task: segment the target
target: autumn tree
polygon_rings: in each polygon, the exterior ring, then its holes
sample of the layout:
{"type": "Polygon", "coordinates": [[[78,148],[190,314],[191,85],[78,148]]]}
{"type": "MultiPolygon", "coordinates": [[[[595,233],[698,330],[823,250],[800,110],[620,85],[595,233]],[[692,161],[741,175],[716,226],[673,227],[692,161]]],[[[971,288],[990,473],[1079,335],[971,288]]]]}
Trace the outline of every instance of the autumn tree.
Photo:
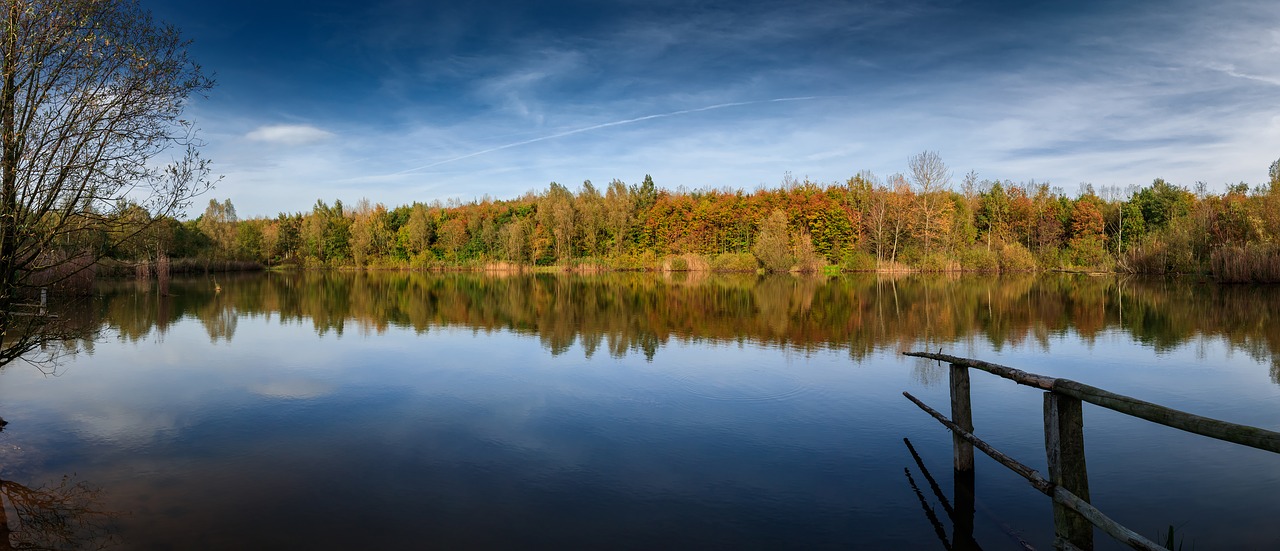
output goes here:
{"type": "Polygon", "coordinates": [[[187,44],[173,26],[158,24],[133,0],[9,0],[0,7],[0,236],[0,363],[5,363],[56,336],[29,316],[14,318],[15,307],[33,287],[65,282],[81,274],[111,247],[86,248],[84,236],[115,222],[109,215],[113,206],[128,199],[149,212],[152,220],[179,213],[194,196],[208,187],[208,163],[199,157],[192,127],[180,118],[191,96],[205,93],[213,84],[187,55],[187,44]],[[177,148],[178,159],[166,165],[162,155],[177,148]],[[11,331],[19,321],[25,327],[11,331]]]}
{"type": "Polygon", "coordinates": [[[407,222],[399,230],[401,240],[407,252],[412,256],[428,251],[435,237],[435,226],[429,216],[426,207],[419,203],[415,203],[410,210],[407,222]]]}
{"type": "Polygon", "coordinates": [[[585,180],[574,202],[574,210],[577,229],[577,239],[583,255],[589,257],[593,257],[600,253],[599,246],[603,230],[606,225],[604,199],[590,181],[585,180]]]}
{"type": "Polygon", "coordinates": [[[451,216],[440,225],[438,240],[440,246],[446,256],[454,260],[458,260],[459,254],[466,243],[468,239],[466,219],[456,215],[451,216]]]}
{"type": "Polygon", "coordinates": [[[938,193],[949,185],[951,174],[938,153],[933,151],[925,151],[910,158],[908,163],[912,181],[917,191],[920,234],[926,255],[930,252],[930,244],[946,226],[946,221],[939,219],[941,215],[949,212],[938,193]]]}
{"type": "Polygon", "coordinates": [[[766,269],[772,271],[788,271],[795,261],[793,254],[788,226],[788,215],[780,209],[774,209],[760,225],[760,229],[752,249],[753,254],[766,269]]]}
{"type": "Polygon", "coordinates": [[[546,194],[539,200],[537,208],[537,216],[539,224],[543,226],[553,238],[554,254],[557,260],[564,261],[572,257],[572,240],[574,232],[573,194],[566,188],[558,183],[552,182],[546,194]]]}
{"type": "Polygon", "coordinates": [[[1081,197],[1075,201],[1071,214],[1071,237],[1069,245],[1073,252],[1075,260],[1079,265],[1090,266],[1102,265],[1106,256],[1105,243],[1105,223],[1100,206],[1100,199],[1095,195],[1089,194],[1081,197]]]}
{"type": "Polygon", "coordinates": [[[528,261],[528,239],[526,227],[526,222],[523,220],[515,220],[501,227],[500,234],[505,259],[512,262],[522,263],[528,261]]]}
{"type": "Polygon", "coordinates": [[[197,220],[197,227],[211,239],[216,248],[215,256],[222,259],[231,258],[234,252],[236,239],[238,218],[234,207],[229,199],[220,202],[211,198],[204,212],[197,220]]]}
{"type": "Polygon", "coordinates": [[[635,199],[622,181],[615,179],[608,186],[604,199],[604,207],[606,222],[608,228],[611,252],[616,255],[623,252],[627,238],[634,220],[634,210],[635,199]]]}
{"type": "Polygon", "coordinates": [[[886,196],[887,204],[886,208],[887,218],[888,237],[891,243],[890,252],[890,261],[896,263],[898,253],[908,234],[908,230],[911,225],[913,215],[911,206],[916,203],[916,199],[905,177],[901,174],[894,174],[889,177],[887,183],[890,190],[886,196]]]}
{"type": "Polygon", "coordinates": [[[386,207],[380,203],[370,206],[368,199],[362,199],[353,214],[351,229],[351,250],[358,266],[368,264],[370,260],[386,256],[392,239],[393,232],[388,224],[386,207]]]}

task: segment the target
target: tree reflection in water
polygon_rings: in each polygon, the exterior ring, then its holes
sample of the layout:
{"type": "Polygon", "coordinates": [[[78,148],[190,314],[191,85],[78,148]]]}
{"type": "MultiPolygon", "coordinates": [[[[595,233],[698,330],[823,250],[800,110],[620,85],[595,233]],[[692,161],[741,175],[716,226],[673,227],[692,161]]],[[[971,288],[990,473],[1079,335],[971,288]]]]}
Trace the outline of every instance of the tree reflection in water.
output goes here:
{"type": "Polygon", "coordinates": [[[59,550],[64,549],[103,549],[117,543],[115,520],[119,515],[99,508],[100,490],[82,481],[77,482],[70,476],[65,476],[57,483],[33,488],[10,480],[0,479],[0,494],[4,507],[0,509],[0,550],[13,549],[59,550]]]}
{"type": "Polygon", "coordinates": [[[1280,383],[1280,320],[1270,320],[1280,309],[1280,289],[1254,286],[1223,286],[1195,281],[1053,274],[906,276],[859,274],[836,277],[623,273],[582,275],[365,272],[258,274],[222,280],[220,293],[205,279],[174,280],[171,297],[143,293],[133,281],[104,285],[97,320],[129,341],[164,334],[172,323],[187,316],[200,320],[212,341],[234,339],[237,318],[259,316],[312,325],[318,334],[340,334],[353,328],[363,333],[380,333],[397,326],[425,334],[434,327],[461,326],[480,331],[507,331],[536,336],[551,353],[561,355],[579,343],[588,356],[603,350],[616,357],[639,352],[651,359],[670,341],[746,343],[805,351],[844,349],[856,362],[878,350],[952,349],[983,340],[997,350],[1032,342],[1047,351],[1054,338],[1070,333],[1088,345],[1108,332],[1122,332],[1159,353],[1211,336],[1271,366],[1273,379],[1280,383]]]}
{"type": "MultiPolygon", "coordinates": [[[[83,481],[76,481],[72,475],[66,475],[55,483],[32,487],[0,476],[0,550],[58,550],[103,549],[118,543],[116,521],[120,514],[101,509],[101,490],[83,481]]],[[[12,452],[19,450],[18,446],[8,446],[0,456],[0,475],[10,462],[12,452]]],[[[0,419],[0,433],[8,423],[0,419]]]]}

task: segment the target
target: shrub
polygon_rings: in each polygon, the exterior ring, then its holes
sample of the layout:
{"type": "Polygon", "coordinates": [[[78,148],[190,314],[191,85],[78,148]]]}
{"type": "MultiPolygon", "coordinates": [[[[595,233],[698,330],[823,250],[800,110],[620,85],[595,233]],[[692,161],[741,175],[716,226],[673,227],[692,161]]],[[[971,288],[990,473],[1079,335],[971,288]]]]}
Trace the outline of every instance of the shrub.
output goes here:
{"type": "Polygon", "coordinates": [[[839,264],[839,268],[844,271],[874,271],[878,269],[876,257],[868,252],[857,250],[845,251],[842,256],[839,264]]]}
{"type": "Polygon", "coordinates": [[[707,272],[711,271],[711,265],[707,258],[701,255],[693,253],[687,253],[681,256],[685,261],[687,271],[703,272],[707,272]]]}
{"type": "Polygon", "coordinates": [[[1068,246],[1069,259],[1074,266],[1097,269],[1106,269],[1110,267],[1111,258],[1106,251],[1103,240],[1099,237],[1090,235],[1076,237],[1071,239],[1068,246]]]}
{"type": "Polygon", "coordinates": [[[711,263],[711,270],[719,272],[754,272],[760,267],[755,257],[749,253],[722,253],[712,258],[711,263]]]}
{"type": "MultiPolygon", "coordinates": [[[[999,269],[1004,272],[1013,272],[1034,271],[1038,268],[1035,256],[1025,247],[1021,243],[1007,243],[1001,246],[998,252],[999,269]]],[[[1056,250],[1053,250],[1054,255],[1056,258],[1056,250]]]]}
{"type": "Polygon", "coordinates": [[[925,272],[941,272],[958,271],[960,265],[944,255],[940,253],[930,253],[923,258],[918,265],[919,270],[925,272]]]}
{"type": "Polygon", "coordinates": [[[984,247],[973,247],[960,252],[958,260],[962,269],[967,271],[980,272],[996,272],[1000,271],[1000,264],[997,252],[988,250],[984,247]]]}
{"type": "Polygon", "coordinates": [[[647,250],[639,254],[633,254],[631,253],[619,255],[610,258],[610,264],[614,269],[622,271],[633,271],[654,270],[662,268],[654,252],[647,250]]]}

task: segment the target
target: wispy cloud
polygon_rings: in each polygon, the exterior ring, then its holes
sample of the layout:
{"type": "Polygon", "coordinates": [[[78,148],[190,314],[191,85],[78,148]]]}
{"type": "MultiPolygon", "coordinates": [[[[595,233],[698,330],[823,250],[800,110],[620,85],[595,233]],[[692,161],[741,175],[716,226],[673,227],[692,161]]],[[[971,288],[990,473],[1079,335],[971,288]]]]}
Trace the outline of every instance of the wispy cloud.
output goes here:
{"type": "Polygon", "coordinates": [[[288,145],[304,145],[322,142],[334,137],[333,133],[308,125],[297,125],[282,124],[278,125],[267,125],[256,128],[245,135],[246,138],[255,141],[267,142],[288,145]]]}
{"type": "Polygon", "coordinates": [[[1280,77],[1272,77],[1241,72],[1232,64],[1211,64],[1207,67],[1212,70],[1217,71],[1232,77],[1260,82],[1280,86],[1280,77]]]}
{"type": "Polygon", "coordinates": [[[446,164],[503,150],[606,128],[631,124],[657,119],[727,108],[758,104],[804,101],[821,99],[820,95],[801,97],[779,98],[765,100],[723,103],[703,107],[650,115],[592,125],[521,141],[510,143],[442,160],[425,165],[400,171],[395,174],[406,174],[420,171],[446,164]]]}
{"type": "Polygon", "coordinates": [[[885,4],[875,2],[658,0],[606,3],[587,9],[558,2],[511,2],[498,9],[453,3],[377,0],[328,18],[335,24],[297,37],[315,59],[278,58],[251,78],[223,80],[234,99],[205,114],[212,157],[227,176],[217,193],[234,199],[241,212],[264,214],[309,207],[318,198],[368,198],[391,204],[484,196],[507,198],[557,182],[638,178],[650,172],[661,186],[712,187],[776,184],[786,170],[819,181],[842,181],[863,168],[884,174],[903,170],[910,154],[937,149],[957,174],[974,168],[984,177],[1050,180],[1071,190],[1081,180],[1101,185],[1150,182],[1156,175],[1178,183],[1260,181],[1280,142],[1280,75],[1273,60],[1280,49],[1280,4],[1259,0],[1173,1],[1157,10],[1154,2],[1082,3],[1069,9],[1037,4],[1011,9],[995,4],[924,0],[885,4]],[[306,93],[262,93],[277,75],[267,69],[287,64],[314,82],[334,82],[333,86],[298,86],[306,93]],[[316,36],[330,37],[312,51],[316,36]]]}

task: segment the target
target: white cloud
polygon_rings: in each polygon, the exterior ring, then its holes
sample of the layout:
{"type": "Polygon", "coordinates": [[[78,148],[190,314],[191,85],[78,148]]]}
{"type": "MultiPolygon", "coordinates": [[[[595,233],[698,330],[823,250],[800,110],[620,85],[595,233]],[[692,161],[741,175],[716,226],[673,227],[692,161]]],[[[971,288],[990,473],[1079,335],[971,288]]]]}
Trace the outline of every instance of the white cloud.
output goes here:
{"type": "Polygon", "coordinates": [[[291,145],[303,145],[321,142],[334,137],[333,133],[308,125],[294,125],[282,124],[280,125],[268,125],[262,126],[248,133],[245,137],[251,140],[291,145]]]}

